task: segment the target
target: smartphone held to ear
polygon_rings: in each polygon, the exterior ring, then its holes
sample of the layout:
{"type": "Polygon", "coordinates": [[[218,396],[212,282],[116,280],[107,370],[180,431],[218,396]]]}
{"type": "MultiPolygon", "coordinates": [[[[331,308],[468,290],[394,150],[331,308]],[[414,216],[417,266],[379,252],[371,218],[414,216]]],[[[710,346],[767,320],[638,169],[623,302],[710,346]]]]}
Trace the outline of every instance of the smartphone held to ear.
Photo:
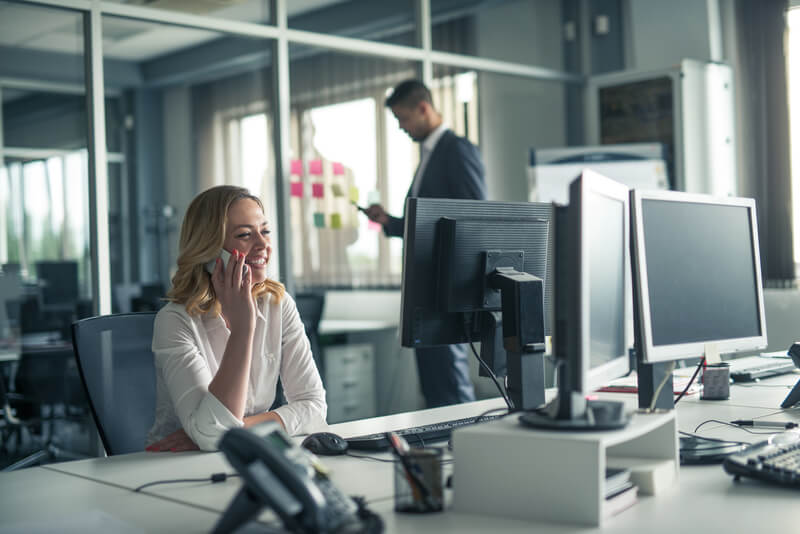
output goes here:
{"type": "MultiPolygon", "coordinates": [[[[223,267],[223,274],[225,269],[231,256],[229,252],[224,249],[220,250],[219,258],[222,259],[223,267]]],[[[213,274],[216,264],[216,259],[209,261],[206,265],[206,270],[211,274],[213,274]]]]}
{"type": "MultiPolygon", "coordinates": [[[[223,267],[223,274],[228,265],[231,255],[227,250],[221,248],[219,258],[222,259],[223,267]]],[[[216,264],[216,259],[209,261],[206,265],[206,270],[211,274],[213,274],[216,264]]],[[[243,274],[247,273],[249,268],[246,264],[243,267],[243,274]]]]}

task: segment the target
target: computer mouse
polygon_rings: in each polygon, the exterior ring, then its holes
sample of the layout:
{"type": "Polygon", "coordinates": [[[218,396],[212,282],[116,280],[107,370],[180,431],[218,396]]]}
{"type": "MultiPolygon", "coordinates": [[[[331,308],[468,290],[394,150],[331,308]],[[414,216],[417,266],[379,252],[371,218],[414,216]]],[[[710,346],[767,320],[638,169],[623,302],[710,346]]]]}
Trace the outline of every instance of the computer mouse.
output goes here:
{"type": "Polygon", "coordinates": [[[301,444],[302,447],[317,455],[340,455],[345,453],[348,449],[348,442],[343,438],[333,433],[327,432],[320,432],[311,434],[305,438],[301,444]]]}

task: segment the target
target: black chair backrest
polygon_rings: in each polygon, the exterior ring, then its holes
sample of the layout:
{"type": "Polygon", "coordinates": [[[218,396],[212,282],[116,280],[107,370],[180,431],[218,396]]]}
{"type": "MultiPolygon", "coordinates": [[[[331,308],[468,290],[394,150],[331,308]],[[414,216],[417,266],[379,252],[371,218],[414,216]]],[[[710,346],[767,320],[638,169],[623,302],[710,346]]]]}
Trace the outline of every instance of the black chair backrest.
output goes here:
{"type": "Polygon", "coordinates": [[[324,304],[324,294],[320,293],[299,293],[294,297],[299,314],[310,342],[312,353],[319,367],[322,360],[321,349],[319,338],[319,325],[323,314],[324,304]]]}
{"type": "Polygon", "coordinates": [[[74,351],[81,377],[98,430],[107,453],[111,455],[143,451],[147,434],[154,421],[155,410],[156,380],[154,360],[151,348],[155,312],[108,315],[84,319],[73,323],[72,328],[74,351]]]}

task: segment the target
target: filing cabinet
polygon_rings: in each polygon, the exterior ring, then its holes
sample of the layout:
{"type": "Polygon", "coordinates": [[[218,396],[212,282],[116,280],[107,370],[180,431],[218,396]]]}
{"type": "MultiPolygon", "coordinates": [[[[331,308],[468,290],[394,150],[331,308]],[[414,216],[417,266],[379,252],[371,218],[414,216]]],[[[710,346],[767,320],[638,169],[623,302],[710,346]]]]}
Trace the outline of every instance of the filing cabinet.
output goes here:
{"type": "Polygon", "coordinates": [[[327,420],[329,424],[357,419],[373,417],[377,415],[377,406],[375,376],[375,350],[373,344],[349,344],[347,345],[330,345],[325,347],[323,380],[326,391],[328,408],[327,420]]]}

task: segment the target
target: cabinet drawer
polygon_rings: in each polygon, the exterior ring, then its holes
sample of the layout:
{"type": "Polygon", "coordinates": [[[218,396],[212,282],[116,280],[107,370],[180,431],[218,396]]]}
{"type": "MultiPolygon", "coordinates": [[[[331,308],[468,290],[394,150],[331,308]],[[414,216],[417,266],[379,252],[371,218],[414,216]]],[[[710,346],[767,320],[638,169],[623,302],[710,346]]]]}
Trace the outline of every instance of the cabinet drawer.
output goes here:
{"type": "Polygon", "coordinates": [[[324,365],[325,373],[325,377],[328,381],[332,381],[338,378],[356,377],[372,380],[374,376],[374,349],[372,345],[368,344],[361,344],[336,347],[327,347],[325,351],[325,360],[324,365]]]}

